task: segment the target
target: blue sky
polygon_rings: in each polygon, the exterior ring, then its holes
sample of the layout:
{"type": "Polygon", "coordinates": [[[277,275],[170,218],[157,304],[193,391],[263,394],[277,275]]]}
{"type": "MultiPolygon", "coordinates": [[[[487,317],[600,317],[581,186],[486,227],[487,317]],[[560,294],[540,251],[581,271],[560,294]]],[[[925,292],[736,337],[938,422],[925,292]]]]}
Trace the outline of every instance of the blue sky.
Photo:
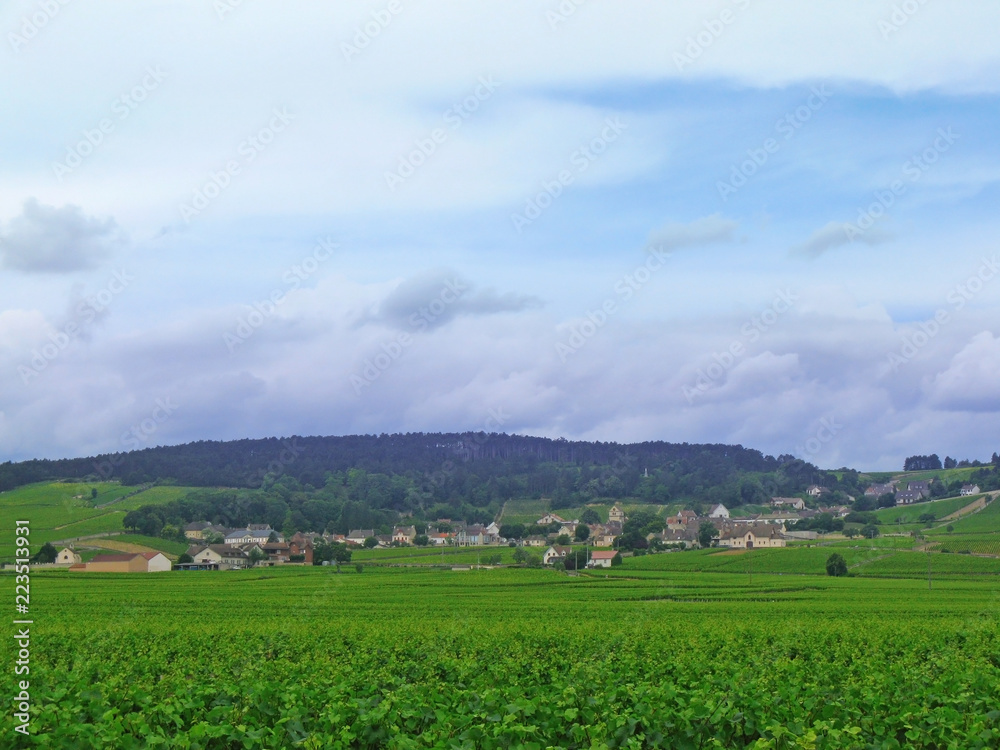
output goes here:
{"type": "Polygon", "coordinates": [[[770,0],[614,4],[592,0],[411,4],[402,0],[327,7],[164,1],[139,5],[11,2],[0,11],[3,107],[0,128],[0,459],[72,456],[140,446],[252,436],[494,428],[510,432],[617,441],[738,442],[773,454],[793,453],[826,467],[899,468],[906,455],[931,452],[983,459],[997,449],[1000,281],[996,281],[1000,138],[997,128],[1000,56],[992,36],[1000,10],[990,2],[897,3],[770,0]]]}

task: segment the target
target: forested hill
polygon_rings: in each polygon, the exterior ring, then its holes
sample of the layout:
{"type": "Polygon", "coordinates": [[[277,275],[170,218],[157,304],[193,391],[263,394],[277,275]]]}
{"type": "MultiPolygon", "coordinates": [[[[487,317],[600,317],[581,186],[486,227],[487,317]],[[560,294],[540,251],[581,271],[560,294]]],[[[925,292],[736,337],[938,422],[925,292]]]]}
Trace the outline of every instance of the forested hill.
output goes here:
{"type": "Polygon", "coordinates": [[[207,441],[78,459],[42,460],[0,464],[0,490],[38,481],[68,478],[116,479],[129,486],[162,480],[190,486],[259,488],[267,475],[292,477],[305,486],[323,487],[331,473],[359,470],[392,476],[425,477],[444,474],[449,485],[474,475],[479,482],[493,481],[500,495],[554,493],[565,471],[571,469],[575,480],[584,469],[586,482],[594,478],[610,482],[610,495],[638,495],[640,482],[648,472],[665,493],[701,494],[699,490],[725,485],[746,474],[774,474],[784,467],[782,484],[765,490],[798,490],[823,479],[825,473],[790,456],[775,458],[741,446],[653,442],[626,445],[487,433],[411,433],[330,437],[294,437],[220,442],[207,441]]]}

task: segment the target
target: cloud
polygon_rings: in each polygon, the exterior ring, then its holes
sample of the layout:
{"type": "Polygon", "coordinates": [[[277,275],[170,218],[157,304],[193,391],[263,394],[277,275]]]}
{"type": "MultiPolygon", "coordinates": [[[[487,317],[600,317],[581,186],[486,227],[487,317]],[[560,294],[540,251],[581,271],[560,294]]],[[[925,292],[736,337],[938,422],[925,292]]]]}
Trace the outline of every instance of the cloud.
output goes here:
{"type": "Polygon", "coordinates": [[[882,230],[875,228],[869,229],[853,237],[848,232],[849,223],[832,221],[813,233],[806,242],[793,248],[792,254],[804,256],[815,259],[832,249],[852,243],[856,241],[868,245],[877,245],[892,239],[892,235],[882,230]]]}
{"type": "Polygon", "coordinates": [[[717,213],[696,220],[688,224],[670,223],[651,233],[648,240],[647,247],[667,252],[680,249],[733,241],[733,234],[740,224],[736,221],[725,219],[717,213]]]}
{"type": "Polygon", "coordinates": [[[997,388],[996,374],[1000,369],[1000,340],[987,330],[975,335],[964,348],[953,357],[947,369],[937,374],[927,385],[925,389],[933,406],[950,411],[994,412],[1000,411],[1000,392],[997,388]]]}
{"type": "Polygon", "coordinates": [[[113,218],[101,220],[85,216],[79,207],[67,204],[61,208],[40,204],[34,197],[24,202],[22,214],[12,219],[0,236],[0,255],[4,267],[25,272],[64,273],[92,268],[101,260],[108,256],[113,248],[121,242],[121,234],[113,218]]]}
{"type": "Polygon", "coordinates": [[[440,270],[426,273],[404,280],[378,304],[376,311],[361,318],[360,323],[379,322],[402,328],[420,330],[437,328],[460,316],[483,316],[524,311],[541,307],[542,301],[537,297],[509,292],[499,293],[491,287],[476,291],[471,281],[452,271],[440,270]]]}

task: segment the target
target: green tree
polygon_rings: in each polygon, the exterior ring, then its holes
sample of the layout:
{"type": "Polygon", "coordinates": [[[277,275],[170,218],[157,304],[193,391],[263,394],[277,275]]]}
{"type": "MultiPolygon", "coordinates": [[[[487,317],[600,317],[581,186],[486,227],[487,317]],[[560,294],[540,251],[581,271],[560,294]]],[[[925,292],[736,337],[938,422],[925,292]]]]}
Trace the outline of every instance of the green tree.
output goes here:
{"type": "Polygon", "coordinates": [[[500,537],[508,539],[522,539],[525,535],[525,525],[518,523],[513,523],[511,524],[502,524],[499,531],[500,537]]]}
{"type": "Polygon", "coordinates": [[[896,504],[896,499],[894,493],[885,493],[878,497],[878,507],[883,508],[894,507],[896,504]]]}
{"type": "Polygon", "coordinates": [[[91,491],[91,499],[96,499],[98,495],[98,492],[96,488],[92,488],[91,491]]]}
{"type": "Polygon", "coordinates": [[[34,562],[46,564],[50,563],[54,563],[57,557],[58,553],[54,546],[50,542],[46,542],[32,558],[34,562]]]}
{"type": "Polygon", "coordinates": [[[699,544],[704,548],[711,547],[714,538],[719,536],[719,532],[715,525],[708,521],[702,521],[699,527],[698,538],[699,544]]]}
{"type": "Polygon", "coordinates": [[[582,523],[580,523],[575,530],[574,536],[577,542],[584,542],[589,538],[590,534],[590,530],[588,526],[582,523]]]}
{"type": "Polygon", "coordinates": [[[623,561],[622,554],[619,552],[613,557],[611,562],[612,566],[618,566],[622,565],[623,561]]]}
{"type": "Polygon", "coordinates": [[[528,559],[529,555],[527,551],[523,547],[519,547],[514,550],[513,555],[513,559],[515,563],[523,563],[528,559]]]}
{"type": "Polygon", "coordinates": [[[581,523],[587,524],[591,525],[601,523],[600,515],[592,508],[586,508],[581,514],[579,519],[581,523]]]}
{"type": "Polygon", "coordinates": [[[568,546],[572,543],[571,537],[567,534],[560,534],[556,540],[556,544],[560,546],[568,546]]]}
{"type": "Polygon", "coordinates": [[[194,561],[193,557],[185,552],[180,555],[177,561],[178,564],[183,564],[195,562],[194,561]]]}
{"type": "Polygon", "coordinates": [[[878,537],[880,533],[877,525],[873,524],[869,524],[861,529],[862,536],[866,538],[873,538],[878,537]]]}
{"type": "Polygon", "coordinates": [[[372,549],[378,545],[378,541],[375,537],[371,536],[364,539],[363,546],[367,549],[372,549]]]}
{"type": "Polygon", "coordinates": [[[254,547],[249,554],[249,559],[252,568],[259,563],[268,560],[268,555],[258,547],[254,547]]]}
{"type": "Polygon", "coordinates": [[[429,537],[425,534],[419,534],[414,537],[414,545],[422,547],[428,546],[430,542],[429,537]]]}
{"type": "Polygon", "coordinates": [[[846,576],[848,571],[846,562],[843,556],[838,553],[833,553],[828,558],[826,562],[826,570],[828,575],[837,577],[846,576]]]}

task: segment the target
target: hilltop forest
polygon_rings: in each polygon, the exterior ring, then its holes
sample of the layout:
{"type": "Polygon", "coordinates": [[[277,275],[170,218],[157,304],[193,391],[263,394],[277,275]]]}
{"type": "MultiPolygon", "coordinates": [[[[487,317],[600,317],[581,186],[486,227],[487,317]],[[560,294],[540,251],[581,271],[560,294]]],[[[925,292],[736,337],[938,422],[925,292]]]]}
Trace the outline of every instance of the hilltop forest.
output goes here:
{"type": "MultiPolygon", "coordinates": [[[[199,519],[231,527],[263,521],[277,529],[344,533],[352,528],[384,528],[407,516],[417,522],[446,518],[469,522],[490,522],[507,500],[518,498],[548,499],[551,509],[574,508],[599,500],[659,504],[678,502],[692,508],[721,502],[730,507],[766,504],[772,496],[797,495],[814,483],[827,488],[826,502],[841,502],[861,495],[868,480],[853,470],[824,471],[789,454],[775,458],[741,446],[655,442],[628,444],[574,441],[491,433],[411,433],[333,437],[293,437],[221,442],[207,441],[85,458],[0,464],[0,490],[48,479],[117,480],[126,485],[171,484],[198,488],[179,500],[139,508],[126,516],[125,526],[151,535],[199,519]]],[[[978,469],[983,489],[997,483],[997,467],[978,469]]]]}

